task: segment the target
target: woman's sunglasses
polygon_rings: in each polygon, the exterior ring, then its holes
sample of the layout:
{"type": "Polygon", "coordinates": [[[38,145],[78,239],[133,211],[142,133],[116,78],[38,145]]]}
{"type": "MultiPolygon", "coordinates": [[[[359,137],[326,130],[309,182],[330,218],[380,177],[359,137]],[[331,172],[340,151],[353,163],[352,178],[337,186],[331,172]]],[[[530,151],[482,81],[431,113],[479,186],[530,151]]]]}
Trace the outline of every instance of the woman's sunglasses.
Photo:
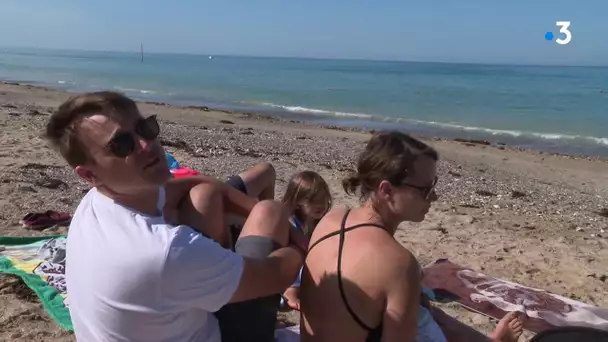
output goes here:
{"type": "Polygon", "coordinates": [[[438,181],[438,176],[436,176],[432,184],[428,186],[421,186],[410,184],[404,184],[404,186],[410,187],[419,190],[422,194],[425,199],[428,200],[430,196],[434,191],[437,183],[438,181]]]}
{"type": "Polygon", "coordinates": [[[160,132],[160,128],[155,114],[144,119],[141,119],[136,122],[134,126],[134,132],[117,132],[107,145],[109,149],[116,157],[125,158],[131,154],[132,154],[136,147],[137,143],[137,138],[135,134],[147,141],[151,141],[157,138],[160,132]]]}

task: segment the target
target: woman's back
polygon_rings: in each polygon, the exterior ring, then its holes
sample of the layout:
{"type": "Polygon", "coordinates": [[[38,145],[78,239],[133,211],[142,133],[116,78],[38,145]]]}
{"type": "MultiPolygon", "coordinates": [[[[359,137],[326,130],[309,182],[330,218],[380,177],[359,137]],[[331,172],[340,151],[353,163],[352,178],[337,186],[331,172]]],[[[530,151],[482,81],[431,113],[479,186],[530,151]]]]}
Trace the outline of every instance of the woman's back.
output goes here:
{"type": "Polygon", "coordinates": [[[414,279],[408,279],[414,284],[419,284],[419,269],[412,255],[403,247],[383,228],[378,219],[373,219],[365,209],[348,210],[341,207],[328,213],[318,225],[312,237],[309,252],[302,277],[301,293],[302,327],[302,341],[379,341],[382,334],[383,320],[387,306],[389,286],[395,282],[395,278],[415,274],[414,279]],[[403,262],[404,258],[414,266],[414,272],[407,272],[403,262]],[[340,241],[343,247],[340,252],[340,241]]]}
{"type": "Polygon", "coordinates": [[[364,201],[360,207],[352,210],[338,209],[332,211],[323,218],[313,234],[302,278],[301,299],[302,321],[302,341],[338,341],[361,342],[365,341],[402,342],[414,341],[417,328],[417,316],[420,304],[420,268],[413,255],[393,239],[393,235],[400,223],[406,221],[421,222],[428,212],[432,202],[437,199],[434,189],[437,182],[436,164],[438,156],[436,151],[422,142],[399,131],[375,133],[359,156],[356,171],[342,181],[345,192],[349,194],[359,194],[364,201]]]}

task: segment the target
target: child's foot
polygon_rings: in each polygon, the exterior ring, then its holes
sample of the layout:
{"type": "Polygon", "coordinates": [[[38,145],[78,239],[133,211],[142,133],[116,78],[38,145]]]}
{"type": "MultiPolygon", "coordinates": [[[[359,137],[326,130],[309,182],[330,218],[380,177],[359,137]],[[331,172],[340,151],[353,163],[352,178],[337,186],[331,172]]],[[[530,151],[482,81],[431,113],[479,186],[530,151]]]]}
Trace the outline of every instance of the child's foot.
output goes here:
{"type": "Polygon", "coordinates": [[[299,311],[300,310],[299,289],[300,288],[294,287],[290,287],[284,292],[283,297],[285,301],[285,303],[290,309],[299,311]]]}
{"type": "Polygon", "coordinates": [[[502,318],[493,332],[489,335],[490,339],[494,342],[517,342],[519,338],[523,332],[523,324],[520,318],[521,313],[517,312],[510,312],[502,318]]]}
{"type": "Polygon", "coordinates": [[[299,311],[300,309],[300,302],[296,300],[288,300],[287,303],[287,305],[290,309],[299,311]]]}

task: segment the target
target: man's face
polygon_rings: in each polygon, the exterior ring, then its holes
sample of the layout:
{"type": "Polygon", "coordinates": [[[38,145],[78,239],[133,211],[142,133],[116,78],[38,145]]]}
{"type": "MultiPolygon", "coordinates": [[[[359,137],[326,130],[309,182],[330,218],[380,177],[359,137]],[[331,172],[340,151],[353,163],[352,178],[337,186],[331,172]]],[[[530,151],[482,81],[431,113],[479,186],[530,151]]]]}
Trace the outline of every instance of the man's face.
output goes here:
{"type": "Polygon", "coordinates": [[[78,134],[84,148],[88,151],[91,161],[81,166],[77,166],[75,170],[78,175],[95,186],[104,188],[121,195],[131,195],[144,192],[162,185],[170,178],[170,174],[162,146],[157,138],[158,134],[155,118],[144,119],[139,112],[133,112],[115,119],[104,115],[94,115],[84,119],[78,126],[78,134]]]}

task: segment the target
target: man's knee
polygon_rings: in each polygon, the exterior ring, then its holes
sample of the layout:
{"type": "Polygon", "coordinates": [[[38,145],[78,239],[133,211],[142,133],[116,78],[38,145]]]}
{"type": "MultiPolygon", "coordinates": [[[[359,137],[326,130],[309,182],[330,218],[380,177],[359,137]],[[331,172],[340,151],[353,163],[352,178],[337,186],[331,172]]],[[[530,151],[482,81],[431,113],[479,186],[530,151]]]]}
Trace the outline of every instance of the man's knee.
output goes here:
{"type": "Polygon", "coordinates": [[[274,181],[276,178],[276,171],[274,167],[271,163],[267,162],[262,162],[256,165],[258,166],[266,178],[271,179],[274,181]]]}
{"type": "Polygon", "coordinates": [[[251,212],[249,217],[255,217],[258,219],[263,220],[264,218],[269,219],[275,219],[280,218],[286,216],[286,212],[285,208],[283,204],[277,201],[273,200],[263,200],[256,203],[251,212]]]}
{"type": "Polygon", "coordinates": [[[249,226],[250,232],[248,233],[254,235],[258,234],[275,236],[281,240],[283,236],[286,236],[289,229],[289,222],[288,224],[289,213],[283,204],[274,200],[262,200],[255,205],[247,219],[245,226],[249,226]]]}
{"type": "Polygon", "coordinates": [[[193,187],[192,187],[189,193],[190,200],[196,209],[200,206],[206,206],[209,201],[215,201],[217,200],[222,201],[223,197],[223,190],[220,184],[210,183],[201,183],[193,187]]]}
{"type": "Polygon", "coordinates": [[[180,223],[185,224],[199,231],[208,237],[216,241],[226,248],[229,248],[231,240],[226,224],[223,202],[223,187],[219,184],[203,183],[195,186],[190,190],[189,196],[189,200],[182,204],[179,214],[180,219],[180,223]]]}

